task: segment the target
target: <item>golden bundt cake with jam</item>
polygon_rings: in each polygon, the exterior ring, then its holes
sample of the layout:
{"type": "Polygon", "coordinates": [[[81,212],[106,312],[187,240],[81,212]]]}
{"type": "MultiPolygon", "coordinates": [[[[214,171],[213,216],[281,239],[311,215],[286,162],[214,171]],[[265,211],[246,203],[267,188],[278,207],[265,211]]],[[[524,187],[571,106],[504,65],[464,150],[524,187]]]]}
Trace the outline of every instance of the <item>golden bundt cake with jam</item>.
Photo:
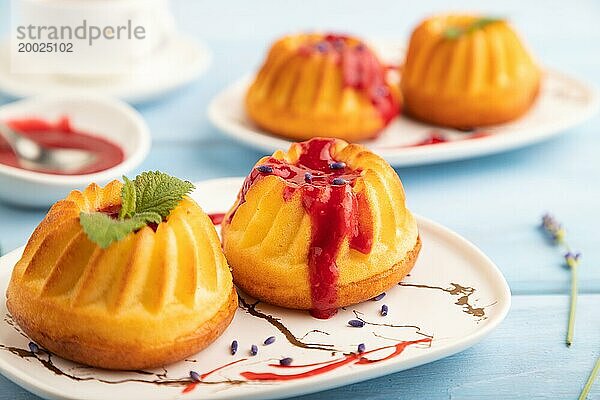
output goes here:
{"type": "Polygon", "coordinates": [[[531,107],[539,91],[541,76],[541,71],[517,35],[505,20],[486,18],[474,15],[443,15],[430,18],[422,22],[412,34],[402,74],[401,85],[406,112],[417,119],[438,125],[459,128],[472,128],[506,122],[521,116],[531,107]]]}
{"type": "Polygon", "coordinates": [[[247,92],[245,102],[247,114],[258,126],[275,134],[297,140],[302,140],[318,136],[340,138],[351,142],[375,137],[400,111],[400,102],[397,82],[390,82],[386,68],[371,49],[358,39],[350,36],[327,34],[297,34],[283,37],[274,43],[261,69],[247,92]]]}
{"type": "Polygon", "coordinates": [[[237,299],[228,265],[222,252],[217,234],[208,216],[186,194],[194,187],[190,184],[157,172],[143,173],[133,181],[126,180],[126,185],[115,180],[102,188],[93,183],[82,192],[74,191],[53,206],[32,235],[21,258],[15,266],[7,293],[7,306],[14,319],[27,335],[45,349],[67,359],[97,367],[128,370],[156,367],[180,360],[199,351],[220,335],[229,324],[237,307],[237,299]]]}
{"type": "Polygon", "coordinates": [[[337,308],[370,299],[398,283],[413,267],[421,246],[415,219],[405,205],[405,196],[402,185],[396,173],[383,159],[361,146],[337,139],[315,138],[306,142],[293,144],[287,152],[279,150],[269,157],[262,158],[247,177],[235,203],[222,221],[222,237],[224,250],[232,269],[236,285],[258,299],[287,308],[308,309],[318,318],[326,318],[334,314],[337,308]]]}

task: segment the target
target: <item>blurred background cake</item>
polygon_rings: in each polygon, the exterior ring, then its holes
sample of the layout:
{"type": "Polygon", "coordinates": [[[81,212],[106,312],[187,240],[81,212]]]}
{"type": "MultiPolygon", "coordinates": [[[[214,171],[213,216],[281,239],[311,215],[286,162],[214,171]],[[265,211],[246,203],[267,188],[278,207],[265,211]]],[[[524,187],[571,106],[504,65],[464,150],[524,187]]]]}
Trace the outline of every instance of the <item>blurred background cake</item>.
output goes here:
{"type": "Polygon", "coordinates": [[[541,71],[517,35],[505,20],[469,15],[448,14],[425,19],[412,33],[402,75],[401,85],[406,112],[417,119],[438,125],[459,128],[470,128],[506,122],[521,116],[531,107],[539,91],[541,76],[541,71]]]}
{"type": "Polygon", "coordinates": [[[415,219],[405,205],[405,195],[399,177],[383,159],[360,146],[336,139],[316,138],[306,142],[293,144],[287,152],[277,151],[272,156],[262,158],[247,177],[235,203],[224,219],[222,229],[224,251],[231,266],[236,285],[254,297],[284,307],[311,310],[312,316],[326,318],[334,314],[337,308],[370,299],[398,283],[413,267],[421,246],[415,219]]]}
{"type": "Polygon", "coordinates": [[[375,137],[400,111],[399,92],[395,85],[388,81],[386,68],[371,49],[363,42],[351,36],[315,33],[285,36],[273,44],[263,65],[247,93],[245,103],[248,116],[260,127],[278,135],[301,140],[317,136],[342,138],[351,142],[375,137]]]}

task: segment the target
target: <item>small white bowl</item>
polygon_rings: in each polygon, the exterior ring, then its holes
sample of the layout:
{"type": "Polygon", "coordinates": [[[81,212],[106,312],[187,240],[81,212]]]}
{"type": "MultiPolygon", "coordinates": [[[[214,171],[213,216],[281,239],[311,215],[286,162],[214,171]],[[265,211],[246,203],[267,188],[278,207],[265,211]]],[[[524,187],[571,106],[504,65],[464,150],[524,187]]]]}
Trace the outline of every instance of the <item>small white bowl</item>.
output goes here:
{"type": "Polygon", "coordinates": [[[66,115],[75,129],[108,139],[122,148],[125,154],[124,161],[114,167],[97,173],[82,175],[57,175],[35,172],[0,164],[0,200],[24,207],[46,207],[63,198],[72,190],[81,189],[93,182],[104,184],[132,171],[144,160],[150,150],[151,138],[148,127],[139,113],[130,106],[119,100],[86,94],[68,94],[36,97],[19,101],[0,107],[0,120],[36,118],[51,121],[55,121],[66,115]]]}

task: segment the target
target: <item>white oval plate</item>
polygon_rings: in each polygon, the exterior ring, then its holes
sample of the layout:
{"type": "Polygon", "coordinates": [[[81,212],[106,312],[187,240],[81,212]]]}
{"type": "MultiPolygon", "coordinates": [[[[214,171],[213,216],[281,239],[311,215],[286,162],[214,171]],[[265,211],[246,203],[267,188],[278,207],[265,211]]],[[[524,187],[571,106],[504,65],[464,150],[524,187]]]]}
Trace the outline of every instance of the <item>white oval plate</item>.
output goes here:
{"type": "MultiPolygon", "coordinates": [[[[544,140],[561,133],[591,117],[598,111],[599,105],[598,95],[589,85],[576,79],[554,71],[546,71],[542,87],[537,101],[523,117],[509,123],[478,129],[471,132],[462,132],[457,130],[437,127],[416,121],[404,116],[397,117],[376,139],[362,142],[366,146],[383,157],[393,166],[409,166],[435,163],[486,155],[522,147],[544,140]],[[415,146],[430,137],[432,133],[444,137],[448,142],[429,145],[415,146]]],[[[218,129],[240,142],[269,154],[278,149],[287,149],[292,141],[272,135],[253,124],[246,115],[244,108],[244,98],[251,79],[247,77],[222,90],[211,102],[208,109],[209,119],[218,129]]],[[[401,54],[401,47],[386,45],[377,46],[385,59],[390,60],[394,54],[401,54]]]]}
{"type": "MultiPolygon", "coordinates": [[[[110,398],[142,398],[146,400],[181,399],[261,399],[282,398],[324,390],[392,373],[437,360],[468,348],[490,333],[507,315],[511,302],[509,287],[497,267],[474,245],[442,226],[423,218],[417,218],[423,246],[415,268],[402,284],[391,289],[381,301],[370,301],[348,307],[329,320],[316,320],[304,312],[284,309],[256,302],[244,294],[232,324],[224,334],[208,348],[187,360],[152,371],[113,372],[81,366],[44,352],[31,353],[28,347],[29,340],[10,319],[4,304],[0,308],[3,318],[0,322],[0,372],[13,381],[36,394],[49,399],[104,400],[110,398]],[[240,372],[295,374],[334,364],[340,360],[343,365],[319,375],[284,381],[259,382],[246,379],[240,372]],[[386,360],[372,363],[361,362],[359,357],[343,355],[356,352],[359,343],[366,344],[365,359],[378,360],[389,356],[398,348],[406,346],[403,352],[386,360]],[[234,361],[238,362],[206,376],[202,383],[190,386],[189,370],[204,374],[234,361]],[[269,366],[283,357],[292,357],[294,365],[325,363],[320,365],[285,369],[269,366]],[[367,322],[363,328],[349,327],[347,321],[359,318],[367,322]],[[239,351],[234,357],[230,353],[230,342],[239,341],[239,351]],[[381,304],[389,305],[389,314],[385,318],[380,315],[381,304]],[[248,354],[251,344],[258,344],[258,354],[253,357],[248,354]],[[265,347],[263,340],[275,335],[275,343],[265,347]]],[[[240,177],[200,182],[193,196],[208,213],[223,212],[232,204],[243,181],[240,177]]],[[[0,259],[0,287],[6,289],[12,268],[23,250],[17,250],[0,259]]]]}
{"type": "Polygon", "coordinates": [[[202,42],[175,32],[158,51],[135,69],[140,72],[113,78],[95,78],[87,79],[82,77],[64,78],[47,74],[34,74],[22,75],[11,73],[10,69],[9,48],[9,42],[4,42],[0,48],[0,91],[10,96],[18,98],[44,94],[63,94],[73,92],[90,92],[101,95],[116,97],[130,103],[143,103],[159,97],[180,87],[194,80],[203,74],[210,65],[212,58],[211,51],[202,42]]]}

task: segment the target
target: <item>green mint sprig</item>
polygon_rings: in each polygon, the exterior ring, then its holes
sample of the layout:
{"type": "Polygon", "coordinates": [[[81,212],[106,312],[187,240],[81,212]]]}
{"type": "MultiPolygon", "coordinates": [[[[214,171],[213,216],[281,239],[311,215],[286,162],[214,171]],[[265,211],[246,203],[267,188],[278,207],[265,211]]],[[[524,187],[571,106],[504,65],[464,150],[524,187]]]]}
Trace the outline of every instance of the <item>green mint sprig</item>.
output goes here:
{"type": "Polygon", "coordinates": [[[469,25],[465,27],[451,26],[445,29],[443,33],[443,36],[448,39],[457,39],[463,36],[463,35],[471,33],[475,31],[483,28],[493,23],[500,22],[504,20],[500,18],[488,17],[482,17],[475,20],[469,25]]]}
{"type": "Polygon", "coordinates": [[[121,193],[121,207],[117,219],[101,212],[80,212],[80,223],[88,238],[102,248],[107,248],[113,243],[122,239],[132,232],[136,231],[149,224],[159,224],[179,203],[182,199],[194,189],[194,185],[188,181],[184,181],[161,172],[145,172],[139,175],[132,181],[123,176],[124,183],[121,193]]]}

